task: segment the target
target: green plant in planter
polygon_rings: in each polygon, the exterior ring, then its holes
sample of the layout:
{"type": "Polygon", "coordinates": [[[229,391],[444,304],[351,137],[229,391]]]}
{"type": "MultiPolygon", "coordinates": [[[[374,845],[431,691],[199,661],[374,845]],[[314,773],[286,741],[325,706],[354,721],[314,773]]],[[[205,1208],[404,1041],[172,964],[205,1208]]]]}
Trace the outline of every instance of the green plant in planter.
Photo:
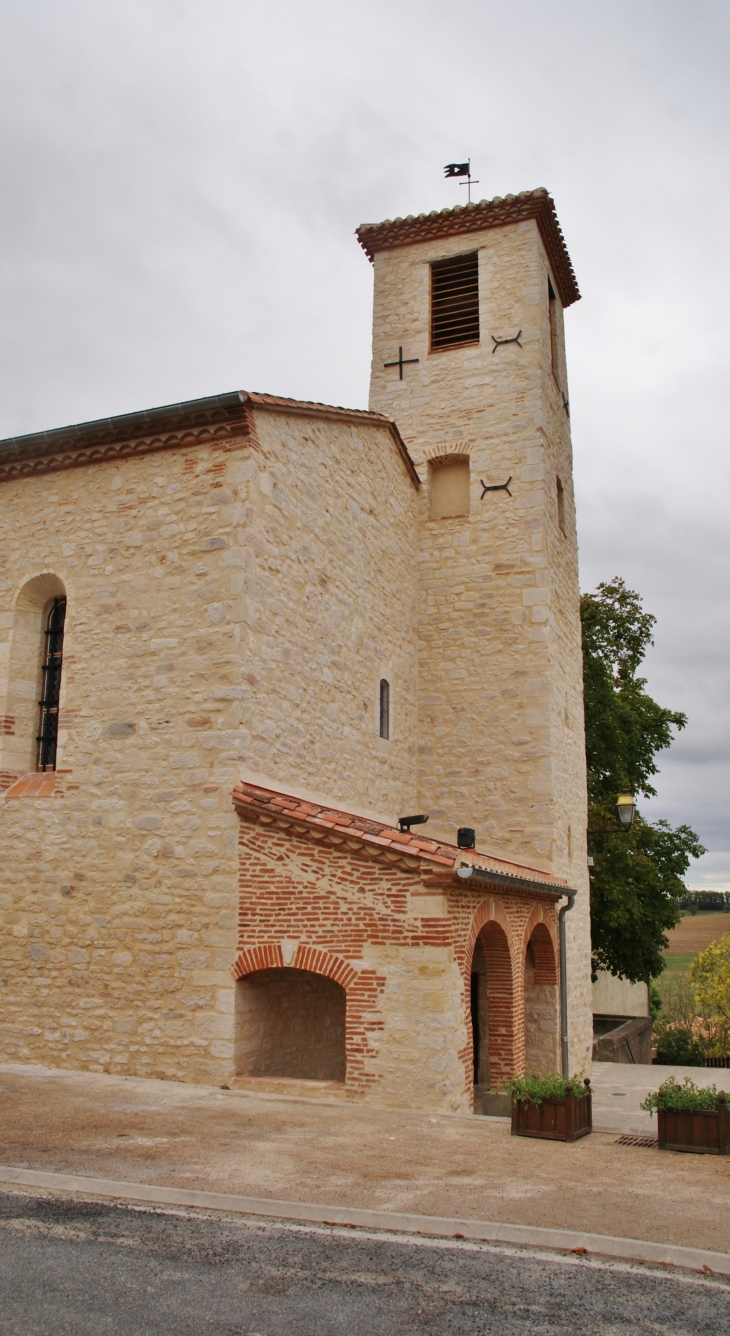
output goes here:
{"type": "Polygon", "coordinates": [[[506,1091],[515,1102],[526,1102],[538,1105],[545,1100],[564,1100],[569,1093],[578,1098],[586,1095],[587,1089],[581,1077],[577,1076],[567,1079],[556,1073],[544,1076],[528,1071],[523,1077],[511,1079],[506,1091]]]}
{"type": "Polygon", "coordinates": [[[719,1093],[715,1085],[708,1087],[698,1087],[688,1078],[681,1084],[672,1076],[660,1086],[658,1090],[650,1093],[641,1105],[641,1109],[652,1113],[655,1109],[666,1110],[686,1110],[705,1109],[714,1110],[718,1108],[719,1093]]]}

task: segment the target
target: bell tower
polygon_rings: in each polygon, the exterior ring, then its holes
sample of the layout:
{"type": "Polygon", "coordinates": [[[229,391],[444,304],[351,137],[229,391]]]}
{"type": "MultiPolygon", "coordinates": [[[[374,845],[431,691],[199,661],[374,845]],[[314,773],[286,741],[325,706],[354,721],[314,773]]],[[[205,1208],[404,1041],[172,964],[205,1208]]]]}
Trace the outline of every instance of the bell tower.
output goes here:
{"type": "Polygon", "coordinates": [[[590,1052],[590,937],[586,834],[586,788],[577,546],[563,313],[580,295],[551,197],[541,190],[358,228],[358,239],[374,265],[374,312],[370,407],[396,422],[421,478],[419,527],[418,810],[431,814],[427,832],[455,844],[458,827],[475,827],[477,849],[564,877],[579,893],[568,923],[572,1062],[590,1052]]]}

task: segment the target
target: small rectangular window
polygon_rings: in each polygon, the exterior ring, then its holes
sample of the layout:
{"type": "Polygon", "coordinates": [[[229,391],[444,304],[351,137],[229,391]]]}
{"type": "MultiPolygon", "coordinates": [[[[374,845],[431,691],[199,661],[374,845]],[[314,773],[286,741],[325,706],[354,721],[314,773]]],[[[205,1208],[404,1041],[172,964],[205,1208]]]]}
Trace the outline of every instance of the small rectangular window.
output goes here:
{"type": "Polygon", "coordinates": [[[550,330],[551,362],[552,370],[555,378],[559,383],[559,333],[557,303],[557,298],[550,279],[548,278],[549,318],[550,330]]]}
{"type": "Polygon", "coordinates": [[[388,740],[390,736],[390,687],[389,682],[385,679],[381,679],[380,683],[379,704],[379,734],[382,739],[388,740]]]}
{"type": "Polygon", "coordinates": [[[431,266],[431,349],[435,350],[479,341],[480,333],[479,318],[478,251],[435,262],[431,266]]]}
{"type": "Polygon", "coordinates": [[[561,531],[565,535],[566,531],[565,512],[565,497],[563,485],[560,477],[556,477],[557,502],[558,520],[561,531]]]}

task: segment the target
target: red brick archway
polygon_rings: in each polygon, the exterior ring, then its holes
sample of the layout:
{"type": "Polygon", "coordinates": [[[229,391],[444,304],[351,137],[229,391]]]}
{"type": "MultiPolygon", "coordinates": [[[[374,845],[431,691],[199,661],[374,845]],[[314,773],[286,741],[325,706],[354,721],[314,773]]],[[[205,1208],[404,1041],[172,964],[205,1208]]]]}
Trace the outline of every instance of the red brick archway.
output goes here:
{"type": "Polygon", "coordinates": [[[546,916],[544,911],[537,907],[532,911],[525,927],[522,943],[523,962],[529,946],[532,948],[536,969],[539,973],[539,983],[549,985],[557,985],[559,978],[559,951],[554,913],[550,913],[546,916]]]}
{"type": "Polygon", "coordinates": [[[266,969],[290,967],[323,975],[337,983],[347,990],[352,987],[359,974],[347,961],[315,946],[298,943],[292,957],[285,960],[281,944],[276,941],[241,950],[233,965],[234,977],[241,979],[252,973],[266,969]]]}
{"type": "Polygon", "coordinates": [[[559,956],[552,917],[546,922],[535,910],[528,921],[523,942],[524,1011],[525,1061],[527,1069],[545,1074],[558,1070],[559,1018],[559,975],[558,960],[559,956]]]}
{"type": "Polygon", "coordinates": [[[498,899],[488,899],[480,905],[471,923],[465,956],[465,998],[469,1000],[468,1028],[472,1039],[471,1052],[477,1065],[476,1082],[495,1090],[501,1087],[524,1066],[523,1010],[522,976],[520,954],[509,919],[498,899]],[[475,1057],[478,1042],[479,1060],[475,1057]]]}
{"type": "Polygon", "coordinates": [[[234,977],[242,981],[262,971],[290,969],[320,976],[340,986],[345,992],[346,1003],[345,1026],[346,1084],[363,1092],[377,1080],[372,1070],[371,1059],[378,1049],[379,1035],[383,1028],[381,1001],[386,979],[371,969],[356,969],[346,960],[313,944],[269,942],[241,949],[233,965],[234,977]],[[285,961],[283,946],[289,948],[285,961]]]}

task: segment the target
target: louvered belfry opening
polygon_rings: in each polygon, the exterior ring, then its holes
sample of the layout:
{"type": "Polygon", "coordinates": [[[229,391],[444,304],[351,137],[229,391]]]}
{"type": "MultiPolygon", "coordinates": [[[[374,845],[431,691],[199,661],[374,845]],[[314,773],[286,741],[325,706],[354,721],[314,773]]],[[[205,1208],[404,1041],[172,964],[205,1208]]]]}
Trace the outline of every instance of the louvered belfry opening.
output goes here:
{"type": "Polygon", "coordinates": [[[431,263],[431,351],[479,341],[478,251],[431,263]]]}
{"type": "Polygon", "coordinates": [[[40,701],[40,727],[37,739],[38,749],[37,770],[55,770],[58,733],[58,713],[60,693],[64,631],[66,610],[66,598],[58,597],[54,601],[48,615],[45,633],[44,661],[42,667],[42,697],[40,701]]]}

